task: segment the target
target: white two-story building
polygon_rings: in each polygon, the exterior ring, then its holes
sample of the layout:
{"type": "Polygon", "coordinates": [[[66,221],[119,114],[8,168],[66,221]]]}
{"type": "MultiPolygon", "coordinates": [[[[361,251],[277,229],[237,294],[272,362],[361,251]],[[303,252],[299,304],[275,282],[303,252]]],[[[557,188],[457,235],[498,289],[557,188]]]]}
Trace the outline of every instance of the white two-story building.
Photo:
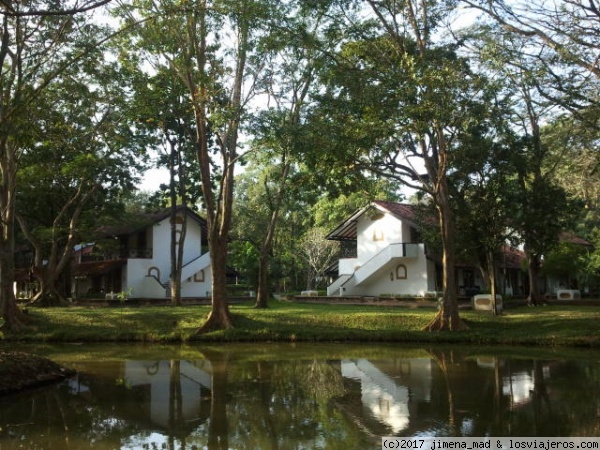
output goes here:
{"type": "MultiPolygon", "coordinates": [[[[129,298],[162,299],[170,297],[171,249],[171,210],[167,209],[158,213],[141,215],[131,222],[117,226],[102,227],[94,243],[85,245],[77,249],[73,270],[75,278],[73,285],[75,298],[116,298],[119,292],[125,293],[129,298]]],[[[178,207],[175,221],[178,240],[185,220],[186,232],[184,242],[182,278],[182,298],[204,298],[210,296],[212,278],[209,254],[206,241],[206,221],[190,209],[185,207],[178,207]]]]}
{"type": "MultiPolygon", "coordinates": [[[[424,220],[432,220],[419,217],[418,209],[415,205],[381,201],[375,201],[355,213],[328,234],[327,239],[341,241],[345,254],[339,260],[337,266],[337,278],[328,287],[327,296],[409,296],[422,297],[442,290],[441,273],[442,269],[440,256],[428,250],[419,235],[424,220]]],[[[521,266],[525,254],[506,245],[497,264],[497,279],[503,294],[521,295],[526,292],[527,277],[521,266]]],[[[456,266],[456,282],[459,295],[469,297],[482,291],[486,284],[479,269],[471,264],[458,262],[456,266]]]]}
{"type": "Polygon", "coordinates": [[[356,252],[350,257],[340,259],[338,265],[338,278],[328,288],[327,295],[355,296],[406,295],[423,295],[427,292],[436,290],[436,263],[426,255],[424,243],[420,241],[416,223],[415,210],[409,205],[388,202],[376,201],[355,213],[329,234],[327,238],[332,240],[347,241],[352,243],[350,248],[356,247],[356,252]]]}

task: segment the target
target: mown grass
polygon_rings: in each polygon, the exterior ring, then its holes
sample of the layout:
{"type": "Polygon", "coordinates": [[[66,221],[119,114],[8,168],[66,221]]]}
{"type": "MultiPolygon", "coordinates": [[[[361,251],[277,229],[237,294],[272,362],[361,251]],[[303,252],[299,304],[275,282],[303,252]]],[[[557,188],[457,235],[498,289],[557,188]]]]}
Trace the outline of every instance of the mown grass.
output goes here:
{"type": "Polygon", "coordinates": [[[272,301],[267,310],[258,310],[249,305],[231,305],[235,325],[234,329],[197,335],[196,330],[201,326],[209,311],[209,306],[191,306],[177,307],[163,306],[92,308],[80,307],[39,309],[35,308],[28,310],[34,322],[26,331],[3,336],[4,341],[64,342],[114,342],[125,341],[148,342],[176,342],[193,341],[216,342],[238,341],[322,342],[341,341],[429,343],[460,343],[479,344],[600,347],[600,306],[566,306],[520,307],[507,310],[504,315],[496,317],[489,314],[471,311],[462,312],[461,316],[469,326],[468,330],[457,332],[426,332],[421,330],[435,315],[435,310],[376,306],[303,304],[272,301]]]}

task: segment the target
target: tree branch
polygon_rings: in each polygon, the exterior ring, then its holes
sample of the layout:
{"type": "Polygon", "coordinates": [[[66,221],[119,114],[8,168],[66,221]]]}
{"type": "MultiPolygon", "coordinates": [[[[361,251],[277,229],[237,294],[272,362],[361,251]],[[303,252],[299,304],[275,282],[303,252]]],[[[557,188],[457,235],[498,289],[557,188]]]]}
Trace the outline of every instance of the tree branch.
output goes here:
{"type": "Polygon", "coordinates": [[[40,17],[47,16],[60,16],[73,15],[89,11],[105,5],[111,2],[113,0],[100,0],[83,5],[80,7],[76,7],[68,9],[54,11],[48,10],[38,10],[18,11],[14,9],[9,0],[0,0],[0,15],[12,17],[19,17],[36,16],[40,17]]]}

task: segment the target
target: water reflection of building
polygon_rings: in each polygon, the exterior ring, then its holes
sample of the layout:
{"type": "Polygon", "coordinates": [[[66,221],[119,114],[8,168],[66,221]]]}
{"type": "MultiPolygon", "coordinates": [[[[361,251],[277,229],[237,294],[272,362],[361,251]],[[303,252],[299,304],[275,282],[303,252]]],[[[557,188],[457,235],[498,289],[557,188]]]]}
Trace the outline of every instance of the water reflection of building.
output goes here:
{"type": "Polygon", "coordinates": [[[202,411],[203,407],[209,408],[210,404],[201,400],[210,396],[211,383],[210,364],[206,361],[199,361],[204,364],[201,368],[186,361],[126,361],[125,366],[124,381],[125,385],[134,390],[144,390],[148,394],[140,407],[145,408],[150,419],[155,424],[168,429],[173,423],[173,410],[177,410],[177,420],[188,422],[194,422],[202,417],[206,417],[209,411],[202,411]],[[171,367],[175,362],[179,368],[171,367]]]}
{"type": "Polygon", "coordinates": [[[531,361],[514,361],[505,365],[502,359],[494,358],[464,359],[453,357],[448,360],[438,361],[434,358],[412,358],[369,361],[365,359],[341,361],[341,373],[345,380],[346,396],[339,403],[346,413],[373,435],[417,435],[422,434],[441,435],[457,432],[466,435],[476,435],[482,431],[483,422],[503,424],[503,415],[508,411],[518,409],[531,409],[536,392],[540,385],[538,377],[548,378],[550,374],[548,367],[540,365],[540,374],[536,374],[531,361]]]}
{"type": "Polygon", "coordinates": [[[99,406],[116,418],[123,418],[139,424],[142,428],[166,431],[173,435],[185,435],[207,419],[210,415],[211,365],[207,360],[194,361],[174,360],[147,361],[143,360],[128,360],[121,362],[104,364],[101,372],[92,367],[89,371],[83,366],[79,367],[80,374],[69,381],[69,391],[74,395],[99,406]]]}
{"type": "MultiPolygon", "coordinates": [[[[505,374],[502,377],[502,395],[508,398],[511,404],[516,405],[524,403],[530,400],[535,385],[531,368],[526,370],[508,371],[504,370],[505,374]]],[[[504,361],[495,357],[479,357],[476,359],[478,367],[483,369],[498,370],[502,370],[504,365],[504,361]]],[[[545,379],[549,377],[549,368],[545,367],[543,371],[545,379]]]]}
{"type": "Polygon", "coordinates": [[[502,383],[502,393],[509,398],[513,405],[518,405],[530,401],[534,388],[534,380],[531,374],[527,372],[519,372],[503,378],[502,383]]]}
{"type": "Polygon", "coordinates": [[[401,432],[410,424],[410,402],[429,401],[431,388],[431,360],[422,358],[378,361],[372,362],[366,359],[352,360],[343,360],[341,364],[342,375],[348,379],[354,380],[360,383],[361,399],[363,407],[378,421],[386,426],[394,434],[401,432]]]}

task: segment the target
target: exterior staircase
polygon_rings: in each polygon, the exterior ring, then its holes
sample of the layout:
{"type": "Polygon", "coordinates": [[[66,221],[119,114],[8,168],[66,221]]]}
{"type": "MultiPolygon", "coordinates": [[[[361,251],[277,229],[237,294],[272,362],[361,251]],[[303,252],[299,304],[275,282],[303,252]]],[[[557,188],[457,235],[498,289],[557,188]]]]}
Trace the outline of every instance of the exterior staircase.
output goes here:
{"type": "Polygon", "coordinates": [[[415,258],[418,256],[419,244],[412,244],[400,243],[398,244],[391,244],[383,249],[364,264],[354,273],[356,280],[356,285],[360,285],[372,277],[387,269],[389,263],[397,259],[404,258],[415,258]]]}
{"type": "MultiPolygon", "coordinates": [[[[184,280],[191,277],[199,271],[204,269],[210,265],[210,253],[206,253],[201,255],[185,264],[182,268],[182,272],[181,279],[184,280]]],[[[165,290],[165,298],[171,298],[171,283],[169,278],[164,282],[154,275],[148,275],[157,281],[165,290]]]]}
{"type": "Polygon", "coordinates": [[[347,275],[342,275],[338,278],[330,285],[327,288],[327,295],[330,296],[338,296],[336,295],[343,296],[343,287],[354,275],[345,274],[347,275]]]}
{"type": "Polygon", "coordinates": [[[350,274],[341,274],[327,289],[327,296],[344,296],[344,286],[350,291],[353,287],[358,286],[375,276],[379,275],[384,271],[389,269],[390,263],[407,258],[417,258],[420,252],[424,252],[423,244],[413,243],[398,243],[396,244],[391,244],[384,248],[352,273],[350,274]]]}

